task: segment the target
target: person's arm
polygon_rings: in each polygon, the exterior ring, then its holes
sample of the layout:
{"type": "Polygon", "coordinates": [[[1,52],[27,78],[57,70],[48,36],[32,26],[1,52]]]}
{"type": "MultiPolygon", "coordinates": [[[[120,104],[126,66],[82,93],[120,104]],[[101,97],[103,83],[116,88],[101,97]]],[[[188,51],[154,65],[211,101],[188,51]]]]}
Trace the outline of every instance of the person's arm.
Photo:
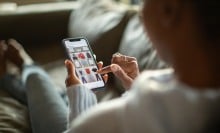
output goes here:
{"type": "MultiPolygon", "coordinates": [[[[67,71],[67,76],[65,82],[67,90],[67,94],[69,99],[69,109],[68,126],[67,124],[68,128],[70,124],[80,113],[84,112],[92,106],[96,104],[97,102],[96,95],[90,90],[84,86],[76,75],[75,71],[75,67],[73,63],[69,60],[67,60],[66,59],[65,64],[67,71]]],[[[100,62],[97,64],[99,68],[102,68],[103,63],[101,62],[100,62]]],[[[103,77],[106,82],[108,78],[108,76],[106,73],[103,77]]]]}
{"type": "Polygon", "coordinates": [[[84,86],[80,84],[79,85],[75,85],[68,87],[67,92],[67,93],[69,100],[69,107],[68,124],[68,129],[70,124],[79,114],[81,114],[82,113],[94,105],[98,104],[97,103],[97,99],[95,95],[92,91],[88,89],[84,86]]]}

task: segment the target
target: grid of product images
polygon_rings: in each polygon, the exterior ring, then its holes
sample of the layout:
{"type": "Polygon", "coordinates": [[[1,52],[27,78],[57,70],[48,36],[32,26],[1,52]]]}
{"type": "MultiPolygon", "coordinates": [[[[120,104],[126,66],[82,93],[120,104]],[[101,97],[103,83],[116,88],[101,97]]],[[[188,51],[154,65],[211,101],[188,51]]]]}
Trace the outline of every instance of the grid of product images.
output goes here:
{"type": "Polygon", "coordinates": [[[92,55],[87,46],[83,46],[81,47],[71,48],[69,49],[70,57],[73,62],[74,63],[76,68],[76,72],[78,76],[84,84],[85,83],[89,83],[93,82],[100,81],[102,80],[101,76],[95,71],[97,71],[97,67],[93,59],[92,55]]]}

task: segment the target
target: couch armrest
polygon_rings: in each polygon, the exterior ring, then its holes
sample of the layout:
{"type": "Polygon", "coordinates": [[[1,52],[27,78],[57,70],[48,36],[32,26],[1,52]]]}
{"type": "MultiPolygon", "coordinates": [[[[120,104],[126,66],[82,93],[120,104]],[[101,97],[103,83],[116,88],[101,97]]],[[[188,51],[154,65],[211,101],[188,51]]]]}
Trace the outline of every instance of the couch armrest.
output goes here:
{"type": "Polygon", "coordinates": [[[12,12],[10,12],[0,13],[0,28],[1,30],[0,35],[0,39],[10,38],[12,37],[17,39],[25,44],[39,44],[42,42],[49,42],[60,41],[62,38],[67,36],[68,28],[68,24],[69,18],[71,11],[77,8],[79,4],[76,2],[61,2],[57,3],[37,4],[18,6],[17,9],[12,12]]]}

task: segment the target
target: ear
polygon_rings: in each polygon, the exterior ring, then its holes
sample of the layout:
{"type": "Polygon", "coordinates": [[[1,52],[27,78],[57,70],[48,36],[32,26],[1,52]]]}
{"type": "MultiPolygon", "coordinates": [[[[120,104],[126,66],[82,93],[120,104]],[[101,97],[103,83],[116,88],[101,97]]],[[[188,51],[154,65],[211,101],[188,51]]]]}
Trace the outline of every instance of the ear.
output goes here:
{"type": "Polygon", "coordinates": [[[161,25],[168,28],[168,27],[177,25],[179,21],[182,5],[182,4],[181,0],[160,0],[159,5],[159,11],[160,21],[161,25]]]}

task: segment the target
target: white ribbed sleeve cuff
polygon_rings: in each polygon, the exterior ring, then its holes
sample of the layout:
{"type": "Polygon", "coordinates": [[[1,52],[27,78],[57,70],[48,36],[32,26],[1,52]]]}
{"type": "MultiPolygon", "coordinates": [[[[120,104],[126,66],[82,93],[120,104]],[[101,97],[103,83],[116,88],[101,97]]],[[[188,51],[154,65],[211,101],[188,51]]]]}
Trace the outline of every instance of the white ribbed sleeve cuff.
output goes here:
{"type": "Polygon", "coordinates": [[[90,90],[83,85],[80,84],[78,85],[71,86],[67,88],[67,93],[69,100],[69,116],[68,125],[80,114],[88,109],[92,106],[97,104],[97,99],[95,94],[90,90]]]}

